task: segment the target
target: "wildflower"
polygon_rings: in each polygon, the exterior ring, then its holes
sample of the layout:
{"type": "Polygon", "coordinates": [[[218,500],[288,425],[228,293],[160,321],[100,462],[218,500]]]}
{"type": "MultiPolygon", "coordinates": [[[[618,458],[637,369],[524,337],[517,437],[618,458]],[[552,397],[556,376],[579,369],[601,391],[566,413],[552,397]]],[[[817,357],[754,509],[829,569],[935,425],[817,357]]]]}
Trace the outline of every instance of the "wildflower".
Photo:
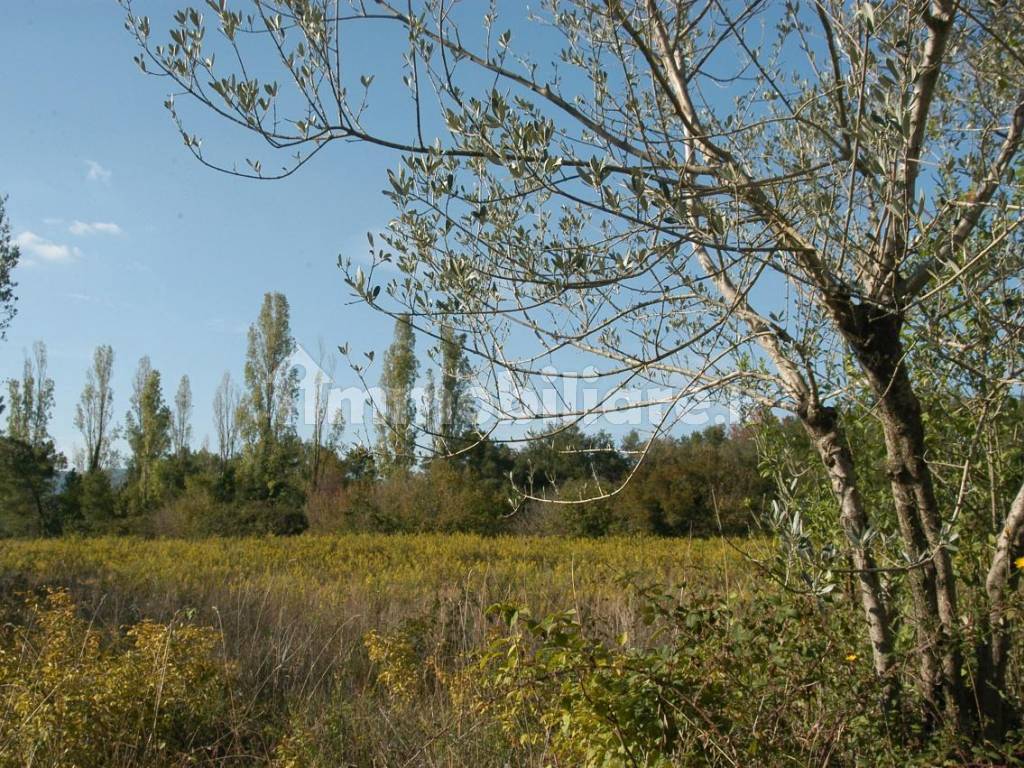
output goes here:
{"type": "Polygon", "coordinates": [[[1018,557],[1015,561],[1015,566],[1019,569],[1024,570],[1024,556],[1018,557]]]}
{"type": "Polygon", "coordinates": [[[859,658],[857,654],[855,653],[849,653],[845,658],[847,662],[854,662],[859,658]]]}

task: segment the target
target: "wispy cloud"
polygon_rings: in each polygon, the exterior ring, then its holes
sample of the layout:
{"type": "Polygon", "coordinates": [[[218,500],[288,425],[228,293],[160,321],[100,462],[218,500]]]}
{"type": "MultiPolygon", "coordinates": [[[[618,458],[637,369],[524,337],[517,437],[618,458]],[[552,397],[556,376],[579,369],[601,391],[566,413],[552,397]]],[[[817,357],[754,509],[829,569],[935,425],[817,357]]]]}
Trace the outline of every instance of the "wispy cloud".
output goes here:
{"type": "MultiPolygon", "coordinates": [[[[81,256],[81,252],[77,247],[52,242],[30,231],[25,231],[16,236],[13,241],[26,255],[48,262],[65,262],[81,256]]],[[[30,259],[25,263],[30,264],[34,262],[30,259]]]]}
{"type": "Polygon", "coordinates": [[[108,183],[112,176],[112,172],[94,160],[85,160],[87,168],[86,178],[91,181],[96,181],[108,183]]]}
{"type": "Polygon", "coordinates": [[[122,234],[123,230],[118,224],[110,222],[84,222],[76,220],[70,224],[69,229],[70,233],[77,236],[86,236],[99,234],[112,235],[116,236],[122,234]]]}

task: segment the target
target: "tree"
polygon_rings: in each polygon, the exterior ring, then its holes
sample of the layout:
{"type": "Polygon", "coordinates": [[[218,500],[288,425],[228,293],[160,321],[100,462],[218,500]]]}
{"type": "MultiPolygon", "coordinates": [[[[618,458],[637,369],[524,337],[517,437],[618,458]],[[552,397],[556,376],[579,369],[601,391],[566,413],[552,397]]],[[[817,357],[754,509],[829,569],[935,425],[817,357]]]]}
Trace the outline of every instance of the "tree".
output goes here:
{"type": "Polygon", "coordinates": [[[344,428],[344,417],[340,408],[336,409],[333,414],[329,413],[330,387],[335,366],[335,359],[325,354],[321,347],[316,373],[314,374],[312,407],[313,429],[309,444],[308,470],[310,491],[316,491],[324,477],[326,453],[336,454],[344,428]]]}
{"type": "Polygon", "coordinates": [[[6,338],[6,331],[16,313],[14,289],[17,285],[13,278],[13,272],[20,260],[20,248],[12,242],[10,224],[6,209],[7,196],[0,196],[0,342],[6,338]]]}
{"type": "Polygon", "coordinates": [[[53,535],[61,532],[60,509],[56,493],[58,474],[66,465],[65,457],[57,452],[49,432],[49,423],[54,405],[54,382],[48,375],[48,361],[45,343],[36,341],[31,358],[26,356],[21,380],[10,380],[9,387],[8,437],[0,439],[0,497],[6,510],[21,520],[32,520],[35,534],[53,535]]]}
{"type": "Polygon", "coordinates": [[[627,462],[617,449],[610,435],[603,431],[592,435],[585,434],[576,424],[570,424],[555,433],[544,431],[530,437],[516,456],[514,478],[518,487],[528,489],[527,495],[539,494],[548,497],[550,491],[570,480],[592,480],[611,484],[613,488],[626,474],[627,462]]]}
{"type": "Polygon", "coordinates": [[[408,317],[403,316],[396,319],[393,340],[384,357],[380,385],[384,397],[383,408],[377,410],[375,422],[379,457],[378,465],[385,476],[407,471],[414,465],[416,453],[416,409],[413,394],[419,362],[415,355],[415,339],[412,326],[408,317]]]}
{"type": "Polygon", "coordinates": [[[61,531],[61,511],[57,494],[58,473],[65,468],[66,461],[63,455],[56,452],[52,441],[48,440],[36,445],[17,437],[0,437],[0,510],[20,522],[31,521],[31,532],[44,536],[58,535],[61,531]]]}
{"type": "Polygon", "coordinates": [[[175,455],[182,458],[188,450],[191,437],[192,394],[188,375],[182,375],[175,395],[172,428],[172,448],[175,455]]]}
{"type": "Polygon", "coordinates": [[[249,445],[268,450],[293,429],[298,388],[297,370],[289,363],[296,346],[291,334],[288,302],[282,293],[266,293],[258,319],[249,329],[245,377],[246,392],[240,403],[238,422],[240,433],[249,445]]]}
{"type": "Polygon", "coordinates": [[[48,427],[54,405],[54,380],[48,376],[48,360],[46,346],[42,341],[36,341],[33,345],[32,358],[26,357],[21,381],[13,380],[9,381],[10,409],[8,415],[8,435],[12,438],[20,440],[34,447],[40,447],[50,440],[48,427]]]}
{"type": "Polygon", "coordinates": [[[76,408],[74,424],[81,431],[84,443],[82,464],[87,474],[105,468],[111,456],[111,445],[116,436],[116,429],[113,424],[113,393],[111,382],[114,354],[110,345],[100,345],[94,352],[93,363],[86,373],[86,382],[76,408]]]}
{"type": "Polygon", "coordinates": [[[163,398],[160,373],[151,367],[148,357],[143,357],[139,363],[135,378],[131,400],[131,408],[126,417],[125,433],[132,454],[130,469],[138,505],[142,509],[147,509],[160,497],[161,491],[157,470],[158,462],[166,456],[171,445],[171,413],[163,398]]]}
{"type": "Polygon", "coordinates": [[[456,333],[450,326],[442,326],[440,344],[441,356],[441,393],[437,442],[442,452],[449,452],[455,448],[456,441],[464,437],[474,426],[475,409],[469,393],[472,371],[464,348],[466,340],[465,335],[456,333]]]}
{"type": "Polygon", "coordinates": [[[724,427],[716,426],[679,439],[661,438],[651,445],[646,458],[621,496],[622,514],[632,529],[664,535],[713,535],[723,532],[730,536],[747,532],[753,517],[752,512],[761,512],[772,489],[758,471],[758,456],[753,436],[743,429],[728,433],[724,427]]]}
{"type": "Polygon", "coordinates": [[[245,367],[246,391],[241,400],[236,417],[239,431],[246,444],[242,473],[247,496],[257,501],[288,499],[291,508],[301,504],[302,489],[303,447],[295,431],[298,391],[298,371],[291,361],[296,345],[291,333],[288,301],[281,293],[267,293],[264,298],[258,319],[249,329],[247,357],[245,367]]]}
{"type": "Polygon", "coordinates": [[[426,382],[424,388],[421,402],[422,420],[422,428],[425,434],[433,437],[433,453],[443,453],[443,447],[441,440],[438,397],[437,387],[433,368],[428,368],[425,376],[426,382]]]}
{"type": "Polygon", "coordinates": [[[128,419],[137,425],[141,423],[143,419],[142,409],[143,395],[153,369],[149,356],[143,356],[139,361],[132,382],[132,393],[130,397],[130,408],[128,419]]]}
{"type": "Polygon", "coordinates": [[[218,443],[218,452],[223,466],[236,454],[238,435],[236,416],[240,401],[240,393],[238,387],[233,383],[229,372],[225,371],[215,393],[213,404],[214,420],[218,443]]]}
{"type": "MultiPolygon", "coordinates": [[[[930,440],[927,385],[940,379],[952,385],[957,401],[984,405],[978,434],[1003,417],[998,400],[1019,379],[1022,324],[1018,262],[1021,240],[1019,152],[1024,132],[1022,10],[1017,5],[898,0],[879,6],[825,0],[810,4],[663,3],[656,0],[555,0],[545,5],[544,21],[562,37],[550,64],[519,50],[490,9],[480,38],[444,3],[395,4],[386,0],[336,16],[331,3],[258,2],[251,17],[225,8],[216,12],[221,37],[205,34],[200,16],[180,13],[172,31],[178,45],[153,47],[150,22],[128,11],[128,24],[144,50],[138,62],[170,76],[182,91],[303,162],[333,141],[363,141],[397,149],[407,156],[388,181],[397,214],[370,270],[347,266],[347,281],[364,300],[431,333],[446,325],[468,334],[470,352],[511,378],[516,392],[551,374],[538,363],[568,350],[592,357],[606,393],[595,406],[564,408],[570,419],[610,410],[624,385],[655,380],[673,393],[647,444],[679,419],[680,407],[712,397],[737,399],[749,408],[783,408],[800,419],[833,493],[828,543],[849,557],[875,671],[894,698],[904,677],[915,682],[925,722],[945,717],[966,732],[1001,737],[1015,716],[1002,693],[1011,634],[1007,597],[1024,531],[1024,486],[998,511],[996,525],[976,530],[960,524],[962,496],[991,490],[935,483],[943,467],[973,465],[978,458],[971,444],[930,440]],[[360,24],[389,25],[408,40],[409,134],[391,133],[402,121],[373,122],[365,106],[372,76],[351,89],[339,63],[341,40],[360,24]],[[243,62],[261,42],[277,55],[293,88],[214,68],[212,52],[223,42],[243,62]],[[844,435],[865,408],[880,422],[881,442],[857,452],[844,435]],[[885,506],[870,509],[863,498],[875,448],[882,448],[886,471],[885,506]],[[964,384],[972,345],[995,350],[977,376],[998,385],[977,391],[964,384]],[[513,327],[531,335],[542,349],[511,357],[507,344],[513,327]],[[375,268],[386,261],[400,266],[402,279],[374,285],[375,268]],[[965,665],[965,648],[982,660],[972,675],[965,665]],[[980,591],[963,573],[984,573],[980,591]],[[918,668],[904,676],[901,653],[918,668]]],[[[189,150],[207,164],[213,162],[168,101],[189,150]]]]}

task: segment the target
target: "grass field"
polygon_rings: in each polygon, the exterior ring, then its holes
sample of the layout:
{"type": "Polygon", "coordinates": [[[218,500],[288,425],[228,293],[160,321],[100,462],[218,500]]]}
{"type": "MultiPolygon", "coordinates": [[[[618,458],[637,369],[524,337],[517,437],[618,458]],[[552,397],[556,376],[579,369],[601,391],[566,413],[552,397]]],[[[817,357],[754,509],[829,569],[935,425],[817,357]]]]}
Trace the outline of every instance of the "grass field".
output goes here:
{"type": "MultiPolygon", "coordinates": [[[[230,765],[284,768],[363,766],[601,766],[605,768],[767,765],[926,765],[957,763],[956,732],[941,737],[893,727],[879,704],[884,684],[875,676],[850,583],[824,597],[799,590],[799,580],[783,589],[746,556],[765,558],[774,546],[763,540],[488,538],[465,535],[348,535],[202,540],[103,538],[4,541],[0,546],[0,768],[29,765],[85,768],[230,765]]],[[[1006,764],[1008,752],[996,752],[977,764],[1006,764]]],[[[902,699],[913,712],[912,690],[902,699]]]]}
{"type": "MultiPolygon", "coordinates": [[[[24,596],[46,587],[67,589],[76,614],[94,630],[101,647],[124,645],[125,629],[147,619],[169,626],[194,625],[212,628],[218,657],[230,666],[230,712],[215,715],[224,723],[215,748],[186,736],[174,759],[198,761],[248,756],[251,763],[347,765],[490,764],[531,759],[520,745],[503,745],[502,737],[460,716],[456,728],[471,728],[468,734],[453,733],[451,692],[438,684],[456,673],[460,661],[479,650],[497,630],[498,620],[486,610],[495,603],[521,604],[538,616],[568,608],[605,638],[627,635],[638,643],[650,629],[640,620],[637,596],[619,582],[683,585],[689,593],[742,594],[749,578],[737,552],[724,541],[637,539],[578,540],[425,535],[409,536],[354,535],[331,537],[183,540],[112,538],[5,541],[0,547],[0,580],[9,610],[20,611],[24,596]]],[[[126,744],[111,758],[127,765],[172,761],[172,753],[153,748],[150,740],[126,744]]],[[[54,641],[47,634],[20,642],[41,658],[54,641]]],[[[33,620],[47,628],[58,620],[44,612],[33,620]]],[[[82,662],[63,657],[59,664],[71,668],[82,662]]],[[[15,623],[34,623],[23,615],[15,623]]]]}

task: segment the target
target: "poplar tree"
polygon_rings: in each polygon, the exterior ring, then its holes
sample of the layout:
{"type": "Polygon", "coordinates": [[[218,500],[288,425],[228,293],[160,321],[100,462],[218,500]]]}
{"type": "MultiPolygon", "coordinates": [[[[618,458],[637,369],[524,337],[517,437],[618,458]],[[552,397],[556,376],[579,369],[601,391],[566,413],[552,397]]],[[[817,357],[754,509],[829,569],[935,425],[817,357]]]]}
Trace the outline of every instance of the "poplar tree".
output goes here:
{"type": "Polygon", "coordinates": [[[345,426],[344,415],[339,407],[330,413],[330,392],[336,361],[334,357],[325,353],[321,344],[317,362],[317,369],[313,377],[312,412],[305,415],[307,419],[312,416],[312,432],[308,446],[308,489],[314,492],[320,485],[326,468],[325,459],[327,454],[336,452],[345,426]]]}
{"type": "Polygon", "coordinates": [[[84,443],[81,463],[87,474],[105,468],[112,455],[112,443],[116,436],[116,429],[113,423],[113,390],[111,384],[114,353],[110,345],[100,345],[94,352],[93,363],[86,373],[86,381],[76,408],[74,423],[81,433],[84,443]]]}
{"type": "Polygon", "coordinates": [[[8,435],[38,448],[49,440],[48,427],[54,405],[54,380],[48,376],[48,358],[45,344],[41,341],[36,341],[33,346],[33,352],[31,357],[26,356],[21,380],[9,380],[8,387],[10,406],[8,417],[8,435]]]}
{"type": "Polygon", "coordinates": [[[384,356],[380,385],[384,400],[382,409],[378,409],[375,415],[375,424],[380,469],[385,476],[407,471],[414,465],[416,453],[416,408],[413,395],[419,364],[415,354],[415,337],[408,316],[400,316],[395,323],[393,341],[384,356]]]}
{"type": "Polygon", "coordinates": [[[298,392],[298,371],[290,362],[297,345],[291,333],[289,303],[281,293],[266,293],[258,318],[250,327],[248,334],[248,347],[245,368],[245,391],[237,411],[238,429],[247,446],[249,478],[258,497],[268,492],[271,496],[285,483],[297,460],[287,450],[286,444],[294,439],[298,392]]]}
{"type": "Polygon", "coordinates": [[[218,451],[222,464],[226,464],[236,454],[238,438],[238,430],[236,415],[240,401],[240,390],[232,381],[230,372],[225,371],[214,395],[213,406],[214,423],[218,444],[218,451]]]}
{"type": "Polygon", "coordinates": [[[14,518],[29,521],[35,534],[45,535],[60,533],[61,522],[55,494],[58,472],[66,466],[66,458],[57,452],[48,429],[54,403],[54,383],[48,374],[46,345],[38,340],[33,346],[33,354],[25,359],[22,378],[9,382],[10,409],[8,413],[7,437],[0,439],[0,509],[14,513],[14,518]]]}
{"type": "Polygon", "coordinates": [[[297,371],[289,363],[296,346],[291,333],[289,304],[285,296],[279,293],[266,293],[257,321],[249,327],[247,355],[244,372],[246,391],[240,404],[239,423],[241,433],[248,443],[267,446],[271,446],[294,427],[298,381],[297,371]]]}
{"type": "Polygon", "coordinates": [[[452,450],[456,442],[472,429],[475,415],[475,408],[470,396],[470,379],[472,372],[465,352],[466,336],[458,333],[450,326],[446,325],[441,328],[440,346],[441,352],[441,395],[438,430],[443,450],[452,450]]]}
{"type": "Polygon", "coordinates": [[[166,456],[171,445],[171,413],[164,401],[160,373],[152,368],[148,358],[144,357],[140,360],[131,399],[131,408],[126,417],[126,436],[131,452],[131,470],[134,477],[138,501],[144,509],[159,497],[160,491],[157,470],[158,461],[166,456]]]}
{"type": "Polygon", "coordinates": [[[192,429],[191,424],[191,417],[193,408],[190,381],[188,375],[182,375],[175,396],[171,436],[173,445],[172,450],[176,456],[181,457],[187,452],[191,438],[192,429]]]}

